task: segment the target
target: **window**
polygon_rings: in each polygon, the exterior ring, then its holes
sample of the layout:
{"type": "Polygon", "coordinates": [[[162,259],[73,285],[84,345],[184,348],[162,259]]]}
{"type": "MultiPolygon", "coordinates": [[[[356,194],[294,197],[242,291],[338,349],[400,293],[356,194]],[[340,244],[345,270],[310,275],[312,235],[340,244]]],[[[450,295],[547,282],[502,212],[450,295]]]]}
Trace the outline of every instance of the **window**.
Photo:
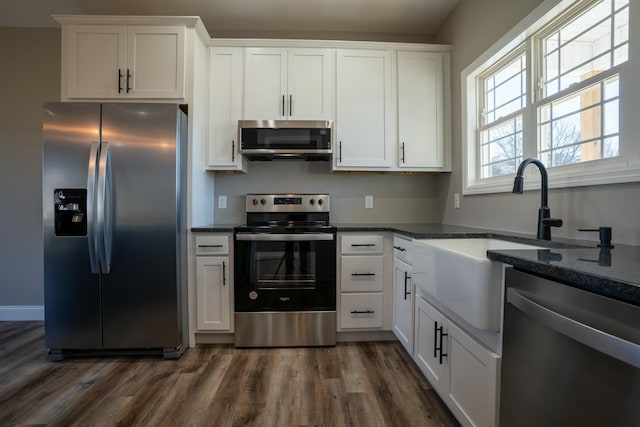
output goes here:
{"type": "Polygon", "coordinates": [[[617,75],[552,102],[546,103],[538,109],[538,135],[539,143],[538,152],[540,160],[548,167],[552,167],[619,156],[619,98],[618,87],[619,79],[617,75]]]}
{"type": "Polygon", "coordinates": [[[480,121],[482,125],[479,130],[481,161],[481,176],[484,178],[515,173],[518,165],[522,160],[522,110],[526,105],[526,58],[524,52],[518,51],[514,58],[509,58],[505,66],[500,64],[497,70],[491,70],[486,76],[482,77],[482,100],[483,106],[480,121]]]}
{"type": "Polygon", "coordinates": [[[540,40],[542,54],[540,59],[543,69],[542,83],[543,97],[549,96],[622,63],[628,59],[628,0],[605,0],[597,3],[568,21],[553,25],[540,40]]]}
{"type": "MultiPolygon", "coordinates": [[[[580,176],[589,173],[586,168],[598,164],[597,168],[626,169],[632,164],[639,169],[632,180],[640,180],[640,159],[628,159],[629,154],[640,154],[633,146],[631,131],[626,147],[621,120],[625,103],[625,94],[620,92],[625,80],[624,71],[629,62],[630,0],[563,0],[560,5],[553,1],[547,1],[549,13],[517,28],[463,72],[463,95],[466,99],[466,115],[463,120],[466,149],[465,194],[510,190],[513,175],[524,158],[537,157],[548,167],[551,186],[580,185],[580,176]]],[[[615,182],[604,175],[600,183],[615,182]]]]}

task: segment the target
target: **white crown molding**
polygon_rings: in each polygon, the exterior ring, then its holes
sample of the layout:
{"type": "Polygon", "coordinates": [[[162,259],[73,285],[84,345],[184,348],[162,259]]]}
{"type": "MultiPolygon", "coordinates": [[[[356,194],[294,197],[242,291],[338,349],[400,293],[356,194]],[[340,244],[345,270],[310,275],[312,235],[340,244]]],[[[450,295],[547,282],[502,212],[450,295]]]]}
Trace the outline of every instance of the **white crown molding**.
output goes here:
{"type": "Polygon", "coordinates": [[[314,40],[292,39],[281,39],[231,38],[227,39],[223,38],[212,38],[209,43],[209,47],[256,47],[275,48],[279,47],[284,48],[326,48],[349,49],[364,49],[373,50],[377,49],[409,51],[449,52],[452,46],[441,44],[409,43],[391,42],[355,41],[337,40],[314,40]]]}

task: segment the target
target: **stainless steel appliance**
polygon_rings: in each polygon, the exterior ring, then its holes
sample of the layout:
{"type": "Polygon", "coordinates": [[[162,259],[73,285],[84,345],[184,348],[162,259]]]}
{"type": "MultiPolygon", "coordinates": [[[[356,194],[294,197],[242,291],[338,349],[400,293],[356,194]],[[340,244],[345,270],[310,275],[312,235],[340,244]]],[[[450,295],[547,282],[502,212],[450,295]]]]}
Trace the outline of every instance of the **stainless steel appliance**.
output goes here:
{"type": "Polygon", "coordinates": [[[501,380],[500,425],[505,427],[604,426],[640,426],[640,307],[635,306],[515,270],[507,269],[503,352],[501,380]]]}
{"type": "Polygon", "coordinates": [[[95,353],[110,354],[124,352],[157,353],[169,358],[179,357],[184,350],[187,336],[186,303],[186,176],[186,115],[178,105],[163,104],[107,103],[46,103],[43,112],[43,223],[44,245],[45,337],[50,359],[55,360],[71,354],[95,353]]]}
{"type": "Polygon", "coordinates": [[[237,347],[304,346],[324,346],[335,345],[336,339],[336,228],[329,224],[330,195],[322,194],[251,194],[246,196],[247,225],[235,228],[235,277],[234,281],[235,321],[235,343],[237,347]]]}
{"type": "Polygon", "coordinates": [[[317,160],[330,160],[332,151],[332,121],[302,121],[256,120],[245,121],[241,119],[238,123],[238,128],[241,153],[248,159],[253,160],[294,159],[317,160]]]}

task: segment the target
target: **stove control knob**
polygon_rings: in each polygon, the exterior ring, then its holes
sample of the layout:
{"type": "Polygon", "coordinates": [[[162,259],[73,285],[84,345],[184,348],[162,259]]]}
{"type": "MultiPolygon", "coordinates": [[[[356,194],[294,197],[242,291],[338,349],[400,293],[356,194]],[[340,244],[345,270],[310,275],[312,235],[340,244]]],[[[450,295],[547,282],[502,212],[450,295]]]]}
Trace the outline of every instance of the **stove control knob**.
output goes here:
{"type": "Polygon", "coordinates": [[[315,199],[311,198],[313,199],[310,199],[309,203],[313,206],[315,203],[315,199]]]}
{"type": "Polygon", "coordinates": [[[258,200],[254,198],[251,202],[253,206],[256,206],[258,204],[258,200]]]}
{"type": "Polygon", "coordinates": [[[319,206],[322,206],[324,204],[324,200],[323,199],[319,199],[317,203],[318,203],[319,206]]]}
{"type": "Polygon", "coordinates": [[[260,201],[260,204],[264,206],[264,204],[265,206],[267,202],[266,199],[262,198],[260,201]]]}

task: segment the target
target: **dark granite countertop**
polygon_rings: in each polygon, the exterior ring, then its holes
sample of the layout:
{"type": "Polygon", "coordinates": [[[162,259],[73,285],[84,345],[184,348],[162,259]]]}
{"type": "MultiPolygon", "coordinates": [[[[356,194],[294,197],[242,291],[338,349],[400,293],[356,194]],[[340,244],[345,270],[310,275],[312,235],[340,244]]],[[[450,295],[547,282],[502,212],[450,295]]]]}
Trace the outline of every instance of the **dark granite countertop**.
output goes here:
{"type": "Polygon", "coordinates": [[[221,233],[225,232],[229,233],[234,231],[234,227],[242,225],[243,224],[237,224],[213,224],[194,227],[190,228],[192,232],[221,233]]]}
{"type": "Polygon", "coordinates": [[[488,250],[488,258],[497,261],[512,265],[519,270],[535,274],[585,290],[640,306],[640,248],[626,245],[617,245],[609,251],[598,248],[557,248],[542,250],[488,250]]]}
{"type": "MultiPolygon", "coordinates": [[[[488,258],[497,261],[512,265],[517,269],[546,277],[572,286],[640,306],[640,247],[616,244],[608,253],[600,251],[595,242],[589,242],[555,238],[550,242],[537,240],[534,235],[435,223],[372,223],[368,224],[356,223],[334,223],[339,232],[392,232],[415,239],[458,238],[494,238],[532,244],[550,248],[545,250],[488,250],[488,258]]],[[[191,228],[192,232],[232,232],[234,227],[242,224],[216,224],[191,228]]]]}
{"type": "Polygon", "coordinates": [[[563,239],[555,239],[551,242],[546,242],[542,243],[536,239],[534,235],[525,234],[478,228],[462,226],[433,223],[394,223],[366,224],[334,223],[339,232],[379,232],[383,231],[396,233],[402,235],[415,239],[460,238],[496,238],[525,243],[531,243],[548,247],[576,247],[582,245],[578,242],[563,239]]]}

